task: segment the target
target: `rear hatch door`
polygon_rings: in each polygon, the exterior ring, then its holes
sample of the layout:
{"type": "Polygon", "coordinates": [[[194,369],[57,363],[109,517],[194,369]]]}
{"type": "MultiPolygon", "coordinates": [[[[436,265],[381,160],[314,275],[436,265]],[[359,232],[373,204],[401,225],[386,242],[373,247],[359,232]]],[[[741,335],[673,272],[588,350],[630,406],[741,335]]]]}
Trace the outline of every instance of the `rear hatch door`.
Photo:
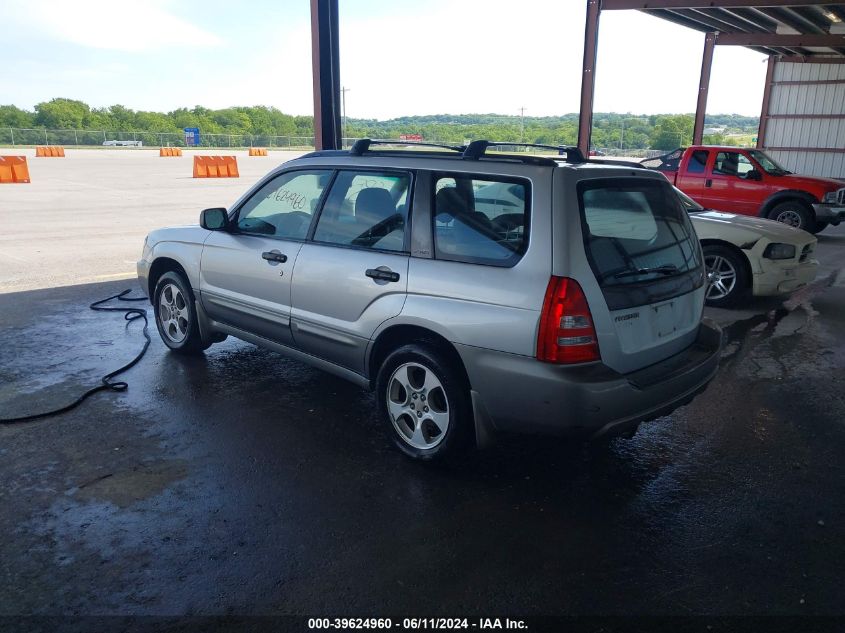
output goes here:
{"type": "Polygon", "coordinates": [[[588,298],[597,332],[602,361],[623,374],[657,363],[687,348],[695,340],[704,305],[705,278],[700,247],[691,222],[671,186],[663,179],[635,177],[613,177],[582,180],[577,186],[585,251],[595,284],[588,298]]]}

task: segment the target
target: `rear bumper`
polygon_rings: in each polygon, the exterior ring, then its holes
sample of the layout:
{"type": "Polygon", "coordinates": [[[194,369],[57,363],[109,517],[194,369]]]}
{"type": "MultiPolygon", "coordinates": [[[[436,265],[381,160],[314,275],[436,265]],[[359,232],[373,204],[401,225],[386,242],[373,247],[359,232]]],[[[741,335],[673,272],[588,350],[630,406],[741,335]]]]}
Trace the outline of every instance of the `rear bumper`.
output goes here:
{"type": "Polygon", "coordinates": [[[814,209],[817,221],[824,222],[834,225],[834,226],[840,224],[845,218],[845,205],[822,203],[817,203],[812,205],[813,209],[814,209]]]}
{"type": "Polygon", "coordinates": [[[703,320],[695,343],[678,354],[646,368],[623,375],[600,363],[569,367],[540,362],[532,358],[458,345],[474,391],[493,427],[498,431],[595,437],[618,434],[642,422],[668,414],[687,403],[704,390],[717,371],[722,344],[722,331],[714,322],[703,320]]]}

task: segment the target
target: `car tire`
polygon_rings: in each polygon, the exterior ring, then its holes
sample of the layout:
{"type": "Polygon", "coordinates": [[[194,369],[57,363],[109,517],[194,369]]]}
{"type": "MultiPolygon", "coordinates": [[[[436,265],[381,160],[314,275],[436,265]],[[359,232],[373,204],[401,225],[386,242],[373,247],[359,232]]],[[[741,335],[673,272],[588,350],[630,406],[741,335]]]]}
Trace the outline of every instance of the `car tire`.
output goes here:
{"type": "Polygon", "coordinates": [[[726,246],[711,244],[702,246],[707,277],[707,286],[705,296],[706,304],[713,307],[726,307],[733,306],[745,296],[749,286],[749,281],[743,254],[734,249],[726,246]]]}
{"type": "Polygon", "coordinates": [[[422,461],[435,461],[459,454],[468,448],[472,435],[472,410],[468,385],[463,373],[432,346],[409,344],[398,348],[388,355],[379,369],[376,381],[376,395],[379,413],[385,421],[394,444],[409,457],[422,461]]]}
{"type": "Polygon", "coordinates": [[[768,216],[771,219],[812,233],[816,231],[816,224],[815,215],[811,207],[799,200],[791,200],[781,203],[773,207],[768,216]]]}
{"type": "Polygon", "coordinates": [[[199,329],[193,294],[190,285],[181,273],[174,271],[168,271],[162,275],[156,283],[153,304],[156,325],[163,341],[172,351],[184,354],[197,354],[210,347],[211,343],[203,341],[199,329]]]}

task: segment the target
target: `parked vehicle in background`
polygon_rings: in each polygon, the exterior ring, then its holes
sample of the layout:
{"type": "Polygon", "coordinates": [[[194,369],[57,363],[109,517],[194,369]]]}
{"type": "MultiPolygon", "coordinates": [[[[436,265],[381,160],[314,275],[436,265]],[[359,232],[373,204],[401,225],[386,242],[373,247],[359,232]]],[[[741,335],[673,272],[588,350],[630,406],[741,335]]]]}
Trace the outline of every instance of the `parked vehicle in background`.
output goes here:
{"type": "Polygon", "coordinates": [[[789,293],[813,281],[817,275],[818,262],[814,257],[817,239],[805,231],[769,220],[707,210],[675,187],[676,192],[690,215],[703,250],[709,285],[706,296],[706,304],[716,307],[728,307],[734,305],[750,292],[754,296],[768,296],[789,293]]]}
{"type": "Polygon", "coordinates": [[[698,145],[678,150],[662,156],[642,161],[642,165],[661,172],[675,185],[702,206],[727,212],[768,218],[815,234],[830,224],[837,225],[845,218],[845,183],[833,179],[796,175],[781,167],[762,150],[698,145]]]}
{"type": "Polygon", "coordinates": [[[597,437],[633,433],[640,422],[670,413],[705,389],[717,370],[722,339],[718,326],[702,318],[706,287],[702,254],[690,219],[664,177],[643,168],[589,163],[576,148],[549,148],[565,155],[551,157],[486,151],[503,145],[478,140],[465,146],[441,146],[396,150],[393,143],[362,140],[347,151],[316,151],[278,167],[229,208],[203,210],[199,226],[162,229],[148,235],[138,267],[140,283],[150,296],[162,341],[175,352],[200,352],[228,334],[280,352],[375,390],[378,410],[396,445],[412,458],[433,459],[459,451],[474,439],[481,445],[497,431],[548,433],[597,437]]]}
{"type": "Polygon", "coordinates": [[[143,146],[143,142],[139,140],[107,140],[103,142],[103,146],[120,146],[139,147],[143,146]]]}

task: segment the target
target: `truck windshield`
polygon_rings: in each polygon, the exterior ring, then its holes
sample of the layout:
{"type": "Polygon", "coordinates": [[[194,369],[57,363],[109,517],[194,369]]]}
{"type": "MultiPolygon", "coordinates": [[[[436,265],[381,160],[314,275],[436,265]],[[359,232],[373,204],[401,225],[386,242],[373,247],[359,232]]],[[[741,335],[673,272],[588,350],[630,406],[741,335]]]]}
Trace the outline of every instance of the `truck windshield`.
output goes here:
{"type": "Polygon", "coordinates": [[[749,154],[753,157],[767,173],[773,175],[784,175],[792,173],[785,169],[772,159],[764,152],[759,150],[749,150],[749,154]]]}
{"type": "Polygon", "coordinates": [[[700,266],[699,247],[689,219],[677,196],[668,182],[639,178],[586,180],[579,187],[586,250],[595,275],[602,287],[643,283],[696,271],[700,266]]]}

